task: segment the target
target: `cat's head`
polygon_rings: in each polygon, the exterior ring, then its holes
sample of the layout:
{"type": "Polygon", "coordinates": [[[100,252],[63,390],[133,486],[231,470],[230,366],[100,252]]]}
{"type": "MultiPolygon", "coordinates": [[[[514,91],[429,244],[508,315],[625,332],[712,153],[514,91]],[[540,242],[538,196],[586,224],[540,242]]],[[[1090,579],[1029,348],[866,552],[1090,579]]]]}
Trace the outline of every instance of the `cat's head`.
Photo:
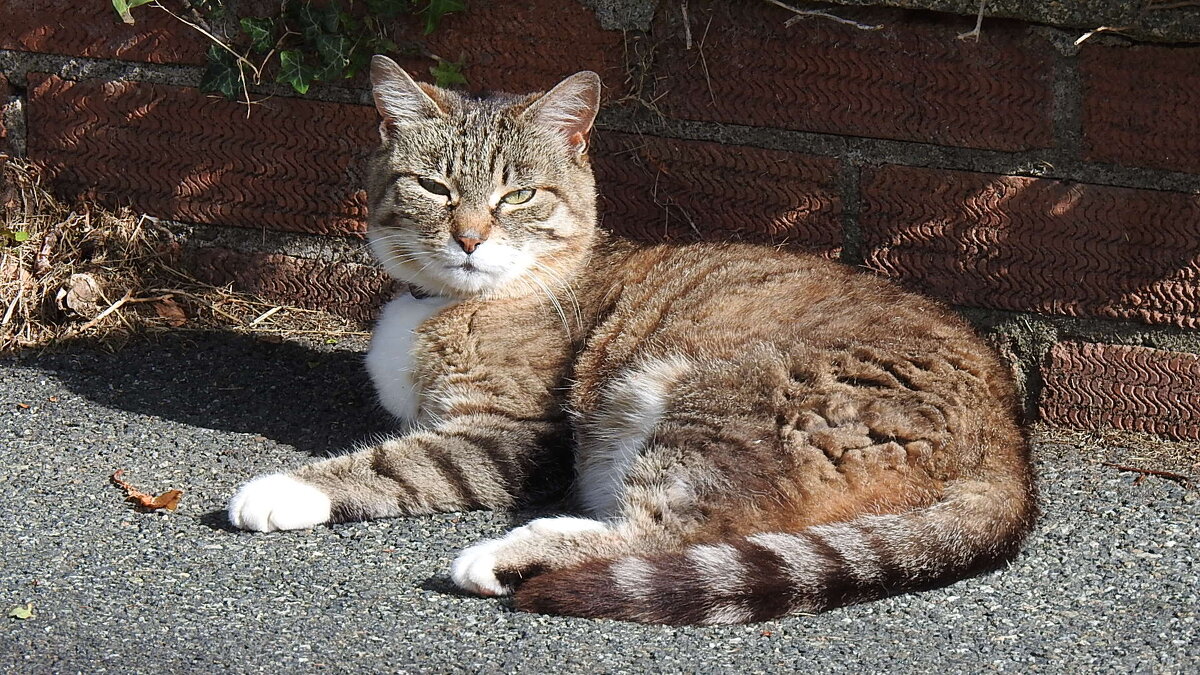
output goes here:
{"type": "Polygon", "coordinates": [[[594,181],[587,154],[589,135],[599,105],[600,81],[596,73],[582,72],[567,78],[546,94],[474,98],[415,81],[387,57],[375,56],[371,68],[374,99],[382,120],[380,127],[382,143],[371,162],[368,183],[371,247],[390,275],[436,294],[463,297],[482,295],[523,295],[536,292],[540,285],[558,285],[573,275],[593,242],[596,221],[594,181]]]}

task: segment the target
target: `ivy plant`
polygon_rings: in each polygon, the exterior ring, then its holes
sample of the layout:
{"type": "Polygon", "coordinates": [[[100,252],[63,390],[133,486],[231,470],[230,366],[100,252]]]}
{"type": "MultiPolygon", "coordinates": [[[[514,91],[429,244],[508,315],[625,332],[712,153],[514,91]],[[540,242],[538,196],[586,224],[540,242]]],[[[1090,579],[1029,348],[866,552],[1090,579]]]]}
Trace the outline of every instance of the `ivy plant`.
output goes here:
{"type": "Polygon", "coordinates": [[[7,246],[20,244],[30,239],[29,232],[19,229],[13,229],[8,226],[0,225],[0,245],[7,246]]]}
{"type": "MultiPolygon", "coordinates": [[[[461,86],[467,84],[462,72],[463,63],[446,60],[430,53],[417,38],[399,45],[389,37],[391,23],[406,15],[419,17],[424,35],[435,32],[444,16],[467,9],[465,0],[357,0],[348,0],[345,9],[339,1],[283,0],[277,15],[231,18],[221,0],[195,0],[188,5],[193,20],[176,17],[205,34],[214,43],[208,48],[206,69],[201,81],[202,90],[220,93],[231,99],[248,98],[248,84],[260,82],[263,72],[273,67],[277,70],[276,80],[304,95],[313,84],[353,77],[367,65],[372,55],[382,53],[428,56],[435,61],[430,71],[439,86],[461,86]],[[220,39],[207,27],[219,23],[226,26],[227,39],[220,39]]],[[[127,24],[134,21],[129,10],[151,3],[166,11],[156,0],[112,0],[113,8],[127,24]]]]}

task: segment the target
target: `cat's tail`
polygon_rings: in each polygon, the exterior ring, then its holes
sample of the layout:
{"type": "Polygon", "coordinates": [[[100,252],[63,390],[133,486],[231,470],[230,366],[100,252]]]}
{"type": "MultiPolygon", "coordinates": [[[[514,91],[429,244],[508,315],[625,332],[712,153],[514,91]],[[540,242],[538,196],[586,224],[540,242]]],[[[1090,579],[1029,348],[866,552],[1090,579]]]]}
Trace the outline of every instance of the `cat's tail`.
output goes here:
{"type": "Polygon", "coordinates": [[[523,611],[668,624],[721,624],[760,621],[800,612],[813,612],[940,584],[995,566],[1013,557],[1036,517],[1036,506],[1030,485],[1017,481],[1007,484],[964,481],[949,484],[942,502],[897,515],[869,515],[841,523],[811,527],[795,533],[762,533],[714,544],[694,545],[677,552],[587,562],[575,567],[549,572],[529,579],[516,591],[516,606],[523,611]]]}

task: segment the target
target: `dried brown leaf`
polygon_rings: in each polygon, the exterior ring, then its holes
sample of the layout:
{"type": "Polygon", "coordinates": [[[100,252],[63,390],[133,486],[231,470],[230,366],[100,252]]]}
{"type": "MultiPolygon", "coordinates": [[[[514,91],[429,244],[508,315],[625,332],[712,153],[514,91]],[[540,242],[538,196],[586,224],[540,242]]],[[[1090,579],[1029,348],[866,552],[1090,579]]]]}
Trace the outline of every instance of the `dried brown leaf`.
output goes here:
{"type": "Polygon", "coordinates": [[[153,307],[157,315],[161,318],[165,319],[168,324],[173,327],[180,327],[186,324],[188,320],[187,314],[181,306],[168,296],[153,303],[153,307]]]}
{"type": "Polygon", "coordinates": [[[137,489],[127,482],[121,479],[124,469],[115,471],[109,479],[117,486],[126,492],[126,500],[134,503],[140,507],[151,510],[166,509],[170,511],[176,510],[179,501],[183,494],[181,490],[170,490],[159,495],[154,496],[137,489]]]}

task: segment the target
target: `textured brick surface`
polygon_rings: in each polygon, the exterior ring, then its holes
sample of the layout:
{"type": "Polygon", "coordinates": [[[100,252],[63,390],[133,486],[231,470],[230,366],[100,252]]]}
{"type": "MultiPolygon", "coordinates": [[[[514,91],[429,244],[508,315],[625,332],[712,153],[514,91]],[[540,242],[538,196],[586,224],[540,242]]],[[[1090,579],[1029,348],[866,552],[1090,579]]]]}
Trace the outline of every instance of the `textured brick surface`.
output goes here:
{"type": "MultiPolygon", "coordinates": [[[[132,13],[136,20],[133,25],[124,25],[107,0],[5,0],[0,6],[0,48],[54,54],[163,63],[202,63],[208,44],[204,37],[157,8],[146,6],[136,8],[132,13]]],[[[179,14],[181,3],[168,1],[164,4],[179,14]]]]}
{"type": "Polygon", "coordinates": [[[244,253],[222,248],[196,248],[185,253],[185,262],[197,278],[208,283],[221,286],[232,283],[235,289],[280,302],[310,309],[326,310],[345,317],[361,321],[372,321],[378,308],[392,294],[392,281],[377,268],[351,263],[330,263],[278,254],[244,253]]]}
{"type": "Polygon", "coordinates": [[[842,203],[835,182],[838,168],[837,160],[788,152],[702,142],[629,135],[600,130],[594,153],[603,224],[615,231],[644,240],[738,239],[770,243],[796,245],[834,255],[839,251],[842,233],[842,203]]]}
{"type": "Polygon", "coordinates": [[[1057,343],[1051,350],[1043,369],[1045,386],[1040,407],[1042,417],[1051,423],[1093,429],[1106,427],[1165,435],[1178,440],[1200,440],[1200,355],[1147,348],[1074,342],[1057,343]]]}
{"type": "Polygon", "coordinates": [[[70,81],[31,72],[28,93],[28,154],[45,165],[48,182],[62,193],[86,193],[157,216],[194,222],[316,233],[361,232],[366,211],[361,176],[365,157],[377,140],[374,109],[366,107],[277,98],[255,106],[247,119],[246,107],[187,88],[130,82],[70,81]]]}
{"type": "Polygon", "coordinates": [[[657,79],[658,105],[667,115],[691,119],[829,133],[926,142],[962,147],[1015,150],[1052,146],[1052,70],[1055,56],[1047,44],[1003,22],[990,25],[979,42],[954,39],[962,24],[941,25],[898,17],[877,31],[863,31],[826,21],[809,21],[785,28],[790,12],[764,3],[692,3],[691,7],[693,50],[683,49],[683,31],[674,8],[661,10],[655,38],[662,43],[654,71],[657,79]]]}
{"type": "Polygon", "coordinates": [[[1083,85],[1082,122],[1085,160],[1200,173],[1200,47],[1092,47],[1082,50],[1079,61],[1083,85]]]}
{"type": "MultiPolygon", "coordinates": [[[[620,32],[602,30],[594,12],[577,0],[493,0],[489,2],[471,2],[467,11],[446,16],[437,31],[426,38],[432,52],[451,60],[465,59],[465,73],[473,90],[495,90],[523,93],[547,89],[573,73],[588,69],[599,72],[604,82],[608,99],[619,95],[624,87],[624,38],[620,32]]],[[[420,79],[428,79],[428,73],[413,72],[420,79]]]]}
{"type": "Polygon", "coordinates": [[[864,238],[864,257],[868,266],[956,304],[1011,310],[1027,310],[1064,315],[1136,320],[1200,329],[1200,196],[1069,183],[1043,179],[887,166],[863,171],[861,224],[864,238]]]}

